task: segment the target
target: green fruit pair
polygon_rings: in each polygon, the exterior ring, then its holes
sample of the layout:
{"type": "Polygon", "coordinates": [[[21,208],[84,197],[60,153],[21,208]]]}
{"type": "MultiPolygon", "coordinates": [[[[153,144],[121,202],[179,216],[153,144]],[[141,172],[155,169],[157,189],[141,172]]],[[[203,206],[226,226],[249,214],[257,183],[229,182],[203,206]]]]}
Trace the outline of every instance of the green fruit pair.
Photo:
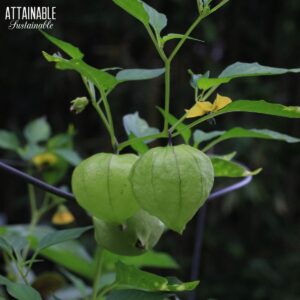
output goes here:
{"type": "MultiPolygon", "coordinates": [[[[137,240],[141,241],[142,248],[150,248],[161,234],[152,223],[160,220],[170,229],[182,233],[186,224],[195,214],[199,208],[203,205],[211,190],[214,177],[213,168],[209,158],[199,150],[186,145],[153,148],[140,158],[132,154],[117,155],[102,153],[93,156],[84,161],[75,169],[72,180],[73,191],[79,204],[95,217],[96,231],[97,240],[105,247],[116,253],[122,253],[122,247],[132,249],[133,245],[138,245],[137,240]],[[122,227],[126,228],[128,221],[131,229],[125,232],[117,231],[122,227]],[[108,233],[112,236],[112,240],[107,238],[108,233]],[[145,212],[136,214],[142,208],[145,212]],[[153,234],[151,238],[151,227],[153,227],[153,234]],[[148,212],[151,217],[145,217],[148,212]],[[129,244],[125,243],[127,239],[129,244]]],[[[124,251],[128,253],[140,253],[135,248],[134,251],[124,251]]]]}

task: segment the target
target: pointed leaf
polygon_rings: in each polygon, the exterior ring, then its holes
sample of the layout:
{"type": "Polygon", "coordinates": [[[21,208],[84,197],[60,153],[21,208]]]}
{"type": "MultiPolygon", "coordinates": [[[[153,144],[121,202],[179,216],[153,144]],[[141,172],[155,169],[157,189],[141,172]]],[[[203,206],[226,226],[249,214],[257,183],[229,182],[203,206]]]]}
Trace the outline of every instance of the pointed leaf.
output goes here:
{"type": "Polygon", "coordinates": [[[144,3],[143,5],[145,10],[149,17],[149,22],[157,34],[160,35],[161,31],[167,26],[167,22],[168,22],[166,15],[163,14],[158,12],[157,10],[148,5],[149,4],[144,3]]]}
{"type": "Polygon", "coordinates": [[[144,24],[146,25],[149,24],[149,17],[143,6],[143,2],[139,0],[113,0],[113,2],[124,10],[131,15],[136,18],[144,24]]]}
{"type": "Polygon", "coordinates": [[[36,143],[48,140],[51,134],[51,129],[45,117],[43,117],[34,120],[28,124],[26,126],[24,130],[24,134],[28,142],[35,144],[36,143]]]}
{"type": "MultiPolygon", "coordinates": [[[[164,43],[165,43],[174,39],[181,39],[185,36],[182,34],[170,33],[162,37],[163,44],[164,43]]],[[[205,41],[196,38],[190,37],[186,38],[189,40],[200,42],[204,42],[205,41]]]]}
{"type": "Polygon", "coordinates": [[[99,69],[97,69],[87,64],[83,61],[78,59],[74,59],[68,60],[61,57],[57,55],[51,55],[43,51],[42,53],[47,61],[56,63],[56,67],[61,70],[73,70],[78,72],[82,76],[86,78],[92,82],[98,89],[106,90],[110,90],[114,88],[118,83],[118,82],[114,76],[110,74],[99,69]]]}
{"type": "Polygon", "coordinates": [[[210,143],[205,147],[205,151],[209,149],[215,145],[221,142],[229,139],[242,138],[248,138],[267,139],[281,141],[289,143],[296,143],[300,142],[300,139],[291,136],[266,129],[246,129],[238,127],[237,127],[225,132],[224,131],[222,135],[221,136],[210,143]]]}
{"type": "Polygon", "coordinates": [[[276,68],[272,67],[264,66],[257,63],[249,63],[237,62],[227,67],[219,76],[219,78],[233,78],[244,77],[259,76],[263,76],[280,75],[288,73],[298,73],[300,72],[300,68],[298,69],[297,69],[276,68]]]}
{"type": "Polygon", "coordinates": [[[79,228],[69,229],[52,232],[48,234],[43,238],[40,240],[38,248],[41,250],[60,243],[79,238],[81,235],[92,228],[92,226],[88,226],[90,227],[85,227],[79,228]]]}
{"type": "Polygon", "coordinates": [[[233,178],[238,177],[246,177],[252,175],[256,175],[260,173],[262,169],[258,169],[254,171],[250,171],[243,166],[235,162],[227,160],[217,156],[210,156],[214,169],[215,177],[229,177],[233,178]]]}
{"type": "Polygon", "coordinates": [[[80,49],[67,42],[61,40],[43,31],[40,32],[51,42],[67,54],[72,58],[77,59],[81,59],[85,56],[84,55],[80,50],[80,49]]]}
{"type": "Polygon", "coordinates": [[[19,141],[16,135],[12,132],[11,132],[4,130],[0,130],[0,148],[7,150],[17,150],[19,147],[19,141]]]}
{"type": "Polygon", "coordinates": [[[117,80],[123,82],[128,81],[147,80],[151,79],[156,78],[164,74],[165,70],[164,68],[159,68],[161,69],[128,69],[122,70],[117,73],[116,78],[117,80]]]}

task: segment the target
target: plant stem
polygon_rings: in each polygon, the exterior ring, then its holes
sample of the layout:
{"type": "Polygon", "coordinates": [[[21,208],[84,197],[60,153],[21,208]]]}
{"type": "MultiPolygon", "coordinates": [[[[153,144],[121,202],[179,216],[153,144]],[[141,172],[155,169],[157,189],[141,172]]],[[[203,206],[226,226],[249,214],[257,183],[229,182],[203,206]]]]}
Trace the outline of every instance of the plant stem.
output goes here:
{"type": "MultiPolygon", "coordinates": [[[[165,116],[167,116],[169,115],[170,103],[170,79],[171,65],[169,61],[165,62],[165,106],[164,110],[165,112],[165,116]]],[[[167,133],[168,129],[168,122],[167,117],[165,117],[164,122],[164,127],[163,132],[166,133],[167,133]]]]}
{"type": "MultiPolygon", "coordinates": [[[[99,92],[104,105],[108,120],[108,122],[110,130],[111,141],[114,152],[117,152],[118,147],[118,143],[116,137],[114,127],[112,116],[106,93],[101,89],[100,88],[99,92]]],[[[97,103],[98,108],[100,109],[99,105],[97,103]]]]}
{"type": "Polygon", "coordinates": [[[33,185],[29,184],[28,185],[28,192],[30,204],[31,215],[31,219],[33,219],[35,217],[37,210],[36,196],[35,193],[33,185]]]}
{"type": "Polygon", "coordinates": [[[145,26],[147,31],[159,55],[164,62],[166,62],[168,58],[167,57],[163,50],[158,43],[156,38],[151,29],[150,26],[146,25],[145,26]]]}
{"type": "Polygon", "coordinates": [[[96,300],[99,288],[100,280],[102,272],[103,256],[103,251],[100,246],[98,246],[96,252],[96,271],[93,284],[92,300],[96,300]]]}
{"type": "Polygon", "coordinates": [[[207,15],[199,15],[197,18],[188,29],[182,38],[178,43],[174,50],[172,52],[168,59],[170,63],[173,60],[176,55],[190,35],[199,24],[206,16],[207,15]]]}

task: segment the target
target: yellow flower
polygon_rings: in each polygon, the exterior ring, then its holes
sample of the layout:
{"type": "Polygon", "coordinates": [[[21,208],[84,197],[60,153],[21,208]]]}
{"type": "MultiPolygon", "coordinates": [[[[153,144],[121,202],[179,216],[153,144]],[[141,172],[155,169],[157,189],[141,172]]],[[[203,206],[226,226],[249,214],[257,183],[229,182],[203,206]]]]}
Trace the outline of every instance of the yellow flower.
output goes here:
{"type": "Polygon", "coordinates": [[[52,217],[52,223],[56,225],[66,225],[74,222],[75,219],[73,214],[69,211],[67,207],[63,205],[59,205],[56,212],[52,217]]]}
{"type": "Polygon", "coordinates": [[[46,152],[45,153],[39,154],[33,157],[32,160],[33,164],[38,168],[42,168],[45,166],[51,166],[56,164],[58,160],[58,157],[52,153],[46,152]]]}
{"type": "Polygon", "coordinates": [[[186,114],[186,118],[193,118],[205,115],[206,114],[211,112],[215,112],[222,109],[226,106],[232,102],[233,101],[229,98],[218,94],[214,102],[215,103],[213,103],[206,101],[198,101],[191,109],[187,110],[186,109],[187,116],[186,114]]]}

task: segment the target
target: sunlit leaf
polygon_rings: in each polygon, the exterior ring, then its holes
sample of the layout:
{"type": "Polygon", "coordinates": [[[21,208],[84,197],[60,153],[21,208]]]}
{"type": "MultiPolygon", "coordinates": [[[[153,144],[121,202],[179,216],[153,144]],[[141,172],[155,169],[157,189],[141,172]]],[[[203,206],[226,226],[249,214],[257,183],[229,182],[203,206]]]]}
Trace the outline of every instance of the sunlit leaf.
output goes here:
{"type": "Polygon", "coordinates": [[[216,177],[229,177],[233,178],[238,177],[244,177],[252,175],[256,175],[260,173],[263,169],[259,169],[252,171],[250,171],[243,166],[238,163],[216,156],[210,156],[214,169],[215,178],[216,177]]]}
{"type": "Polygon", "coordinates": [[[124,10],[131,15],[136,18],[144,24],[146,25],[149,24],[149,17],[143,6],[143,2],[138,0],[113,0],[113,2],[124,10]]]}
{"type": "Polygon", "coordinates": [[[61,70],[73,70],[78,72],[82,76],[86,78],[92,82],[99,90],[110,90],[114,88],[118,83],[118,82],[114,76],[106,72],[91,66],[79,59],[72,59],[68,60],[61,57],[57,55],[51,55],[43,51],[42,53],[47,61],[55,63],[57,68],[61,70]]]}
{"type": "Polygon", "coordinates": [[[80,49],[67,42],[61,40],[43,31],[40,32],[51,42],[67,54],[72,58],[77,59],[81,59],[85,56],[84,55],[80,50],[80,49]]]}

